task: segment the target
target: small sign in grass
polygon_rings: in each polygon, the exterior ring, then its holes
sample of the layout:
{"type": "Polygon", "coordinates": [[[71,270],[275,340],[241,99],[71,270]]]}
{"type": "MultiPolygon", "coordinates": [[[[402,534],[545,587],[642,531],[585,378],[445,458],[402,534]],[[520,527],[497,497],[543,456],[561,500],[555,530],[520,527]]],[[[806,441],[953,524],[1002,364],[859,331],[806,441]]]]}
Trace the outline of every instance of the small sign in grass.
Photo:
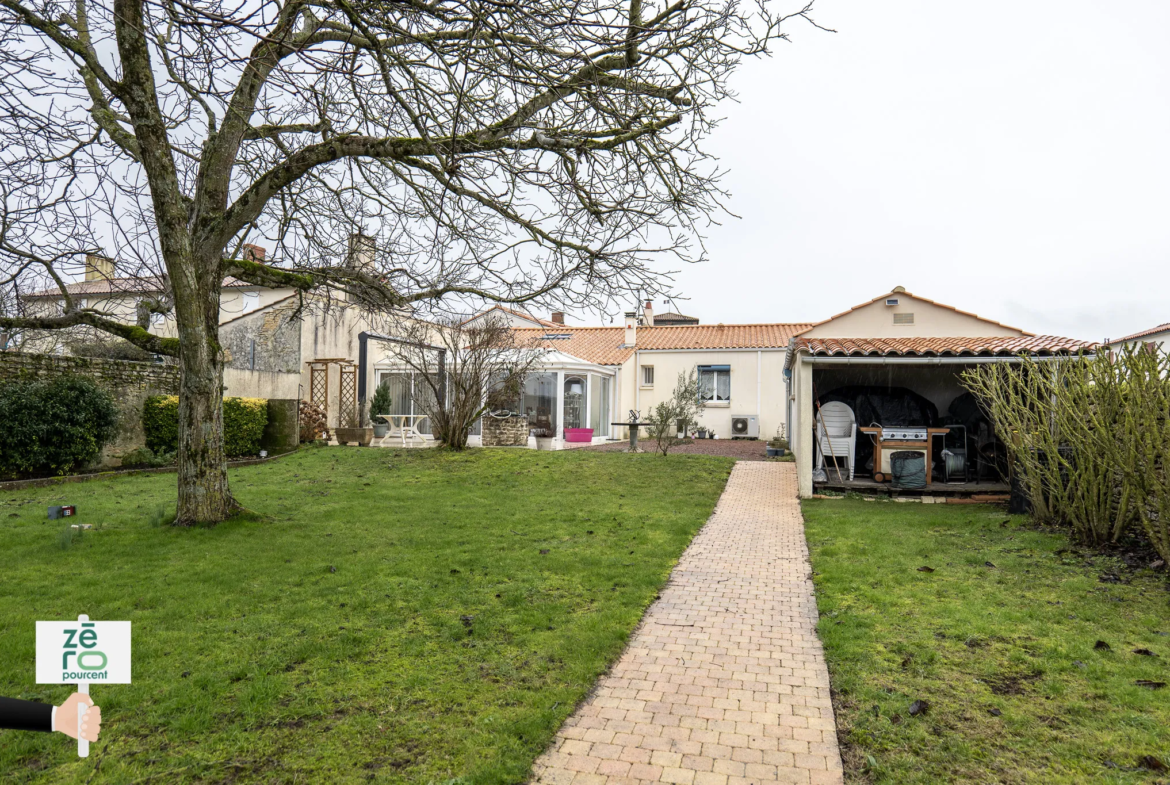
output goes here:
{"type": "Polygon", "coordinates": [[[583,452],[390,450],[323,448],[231,472],[232,490],[250,513],[212,528],[176,529],[166,524],[174,509],[174,477],[144,475],[69,486],[81,522],[102,522],[101,535],[61,534],[59,522],[45,520],[45,505],[58,502],[59,487],[0,493],[0,595],[0,695],[60,703],[69,689],[34,683],[34,621],[85,613],[98,618],[127,619],[134,624],[134,684],[92,692],[102,709],[103,731],[86,762],[45,734],[0,731],[0,779],[32,783],[135,782],[416,782],[517,783],[527,779],[532,762],[615,657],[685,547],[712,511],[732,464],[727,458],[583,452]]]}

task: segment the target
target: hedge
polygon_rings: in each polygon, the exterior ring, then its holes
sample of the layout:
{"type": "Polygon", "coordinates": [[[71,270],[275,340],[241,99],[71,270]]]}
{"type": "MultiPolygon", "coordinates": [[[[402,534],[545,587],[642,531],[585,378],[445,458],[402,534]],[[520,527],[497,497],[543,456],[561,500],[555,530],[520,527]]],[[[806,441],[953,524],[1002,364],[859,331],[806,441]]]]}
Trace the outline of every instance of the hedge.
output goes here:
{"type": "Polygon", "coordinates": [[[104,446],[117,434],[118,410],[111,395],[88,378],[69,375],[48,380],[18,379],[0,383],[0,473],[8,476],[30,474],[62,474],[97,461],[104,446]]]}
{"type": "MultiPolygon", "coordinates": [[[[224,436],[226,454],[230,457],[256,455],[260,449],[260,442],[268,419],[267,399],[228,397],[223,399],[224,436]]],[[[178,396],[151,396],[144,401],[143,422],[147,447],[157,454],[175,452],[178,445],[178,396]]]]}

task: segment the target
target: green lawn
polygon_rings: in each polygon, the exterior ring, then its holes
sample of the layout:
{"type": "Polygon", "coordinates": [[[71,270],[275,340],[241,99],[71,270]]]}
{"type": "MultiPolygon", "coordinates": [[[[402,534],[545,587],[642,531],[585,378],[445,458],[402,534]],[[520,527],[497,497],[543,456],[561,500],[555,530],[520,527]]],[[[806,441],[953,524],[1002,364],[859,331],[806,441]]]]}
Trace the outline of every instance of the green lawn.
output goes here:
{"type": "Polygon", "coordinates": [[[403,782],[516,783],[526,779],[531,763],[624,643],[682,551],[712,510],[732,465],[724,458],[514,450],[450,452],[316,447],[273,463],[232,471],[233,492],[256,514],[209,529],[180,530],[158,525],[158,508],[174,498],[174,475],[150,475],[0,494],[0,695],[60,703],[71,689],[34,684],[34,620],[90,617],[133,622],[134,684],[92,689],[103,713],[102,737],[84,762],[64,736],[0,731],[0,780],[7,782],[403,782]],[[79,521],[100,527],[65,549],[60,521],[46,521],[46,506],[76,503],[79,521]]]}
{"type": "Polygon", "coordinates": [[[1155,691],[1134,685],[1137,680],[1170,682],[1170,594],[1164,577],[1146,570],[1130,571],[1114,559],[1072,550],[1061,534],[1029,530],[1027,520],[988,506],[923,505],[847,500],[810,500],[803,505],[821,619],[819,628],[829,666],[847,775],[852,782],[917,783],[1135,783],[1167,780],[1148,766],[1170,765],[1170,687],[1155,691]],[[919,698],[931,704],[925,715],[911,716],[908,707],[919,698]],[[1098,639],[1107,642],[1110,650],[1095,650],[1098,639]],[[1155,656],[1136,655],[1134,649],[1149,649],[1155,656]]]}

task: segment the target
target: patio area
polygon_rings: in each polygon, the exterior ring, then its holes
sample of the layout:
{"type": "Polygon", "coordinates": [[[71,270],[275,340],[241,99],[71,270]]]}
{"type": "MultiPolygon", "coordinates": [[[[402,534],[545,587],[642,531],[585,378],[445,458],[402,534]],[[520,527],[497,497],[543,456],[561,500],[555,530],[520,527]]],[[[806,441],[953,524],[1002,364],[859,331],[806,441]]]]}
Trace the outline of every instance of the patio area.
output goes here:
{"type": "MultiPolygon", "coordinates": [[[[730,439],[697,439],[688,443],[682,444],[670,450],[670,454],[688,454],[711,455],[731,457],[741,461],[767,461],[765,450],[766,442],[762,440],[730,439]]],[[[628,441],[623,440],[597,445],[582,445],[583,449],[594,451],[609,451],[620,452],[628,449],[628,441]]],[[[654,441],[643,436],[639,441],[640,448],[646,451],[653,451],[655,447],[654,441]]]]}

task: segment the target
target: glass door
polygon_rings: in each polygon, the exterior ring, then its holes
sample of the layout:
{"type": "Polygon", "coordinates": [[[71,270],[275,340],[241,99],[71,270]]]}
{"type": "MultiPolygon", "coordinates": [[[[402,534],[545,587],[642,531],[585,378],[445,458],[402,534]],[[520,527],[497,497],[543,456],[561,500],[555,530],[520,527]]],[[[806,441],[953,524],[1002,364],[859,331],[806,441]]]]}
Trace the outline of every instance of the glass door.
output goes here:
{"type": "Polygon", "coordinates": [[[603,376],[593,376],[590,381],[590,426],[594,432],[593,437],[607,437],[610,429],[610,419],[609,412],[610,378],[603,376]]]}
{"type": "Polygon", "coordinates": [[[569,429],[577,429],[585,427],[587,385],[585,379],[579,376],[566,376],[564,383],[564,428],[569,429]]]}

